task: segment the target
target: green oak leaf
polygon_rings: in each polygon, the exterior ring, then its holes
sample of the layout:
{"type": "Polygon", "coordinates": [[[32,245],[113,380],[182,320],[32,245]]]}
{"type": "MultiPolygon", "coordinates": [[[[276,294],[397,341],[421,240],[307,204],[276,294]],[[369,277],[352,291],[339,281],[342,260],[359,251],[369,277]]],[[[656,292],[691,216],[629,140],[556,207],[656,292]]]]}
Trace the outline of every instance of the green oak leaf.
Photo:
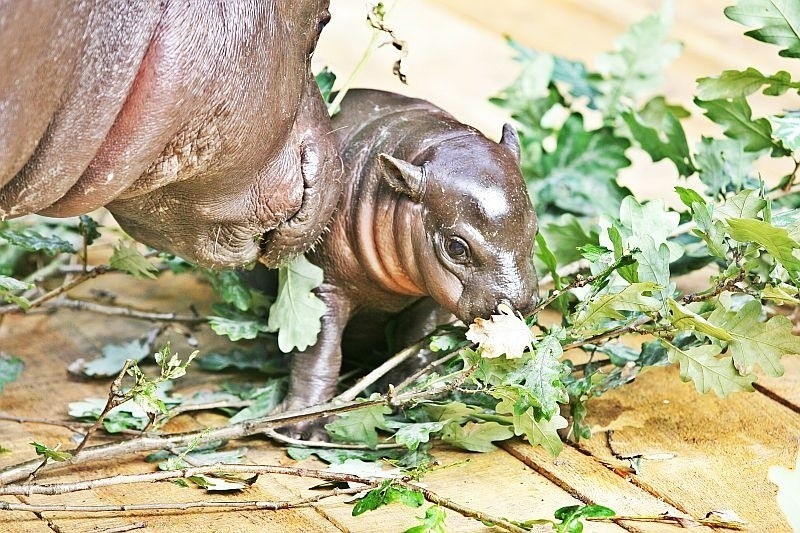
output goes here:
{"type": "Polygon", "coordinates": [[[567,427],[567,420],[559,414],[555,414],[550,420],[543,419],[537,420],[533,413],[533,409],[529,407],[519,414],[517,411],[516,406],[521,397],[520,392],[515,386],[500,386],[492,389],[488,392],[500,401],[496,407],[496,412],[501,415],[510,415],[513,423],[515,435],[525,435],[532,445],[541,445],[551,456],[556,457],[563,448],[563,444],[558,434],[558,430],[567,427]]]}
{"type": "Polygon", "coordinates": [[[126,272],[138,279],[155,279],[158,269],[143,256],[138,250],[134,242],[121,240],[114,246],[114,250],[111,258],[109,264],[112,268],[126,272]]]}
{"type": "Polygon", "coordinates": [[[235,424],[244,421],[265,416],[273,412],[280,403],[286,393],[287,385],[286,379],[274,379],[269,381],[261,388],[259,393],[252,398],[255,403],[242,409],[228,420],[228,424],[235,424]]]}
{"type": "Polygon", "coordinates": [[[725,244],[726,231],[723,223],[718,220],[714,220],[714,209],[713,204],[700,203],[696,202],[692,205],[692,217],[698,227],[692,230],[693,234],[701,238],[705,243],[709,252],[713,255],[721,259],[726,260],[727,248],[725,244]]]}
{"type": "Polygon", "coordinates": [[[469,421],[462,426],[457,422],[453,421],[445,425],[441,437],[441,441],[465,450],[477,452],[486,452],[491,451],[497,448],[492,442],[496,441],[506,440],[514,436],[514,431],[511,426],[492,421],[488,421],[480,423],[469,421]]]}
{"type": "Polygon", "coordinates": [[[205,273],[215,291],[224,301],[240,311],[247,311],[252,307],[253,301],[250,289],[236,270],[228,269],[218,271],[206,270],[205,273]]]}
{"type": "Polygon", "coordinates": [[[277,298],[270,308],[268,323],[269,331],[278,331],[278,345],[281,351],[288,353],[295,349],[302,351],[316,343],[318,334],[321,329],[321,319],[326,310],[325,303],[311,291],[321,285],[323,280],[322,269],[313,264],[301,255],[279,270],[279,289],[277,298]]]}
{"type": "Polygon", "coordinates": [[[2,297],[3,301],[18,305],[21,309],[26,310],[30,307],[30,301],[23,296],[14,293],[18,292],[28,290],[34,287],[34,284],[18,280],[14,278],[0,274],[0,297],[2,297]]]}
{"type": "Polygon", "coordinates": [[[4,239],[14,246],[20,247],[29,252],[43,252],[49,255],[55,255],[59,253],[76,253],[76,251],[71,243],[55,235],[45,236],[30,228],[24,227],[15,227],[7,225],[4,227],[0,228],[0,238],[4,239]]]}
{"type": "Polygon", "coordinates": [[[691,330],[715,337],[724,341],[732,341],[733,337],[723,328],[714,325],[700,315],[695,313],[688,308],[671,299],[667,301],[670,313],[670,320],[673,326],[681,330],[691,330]]]}
{"type": "Polygon", "coordinates": [[[588,244],[599,245],[598,232],[584,221],[571,214],[565,214],[540,226],[540,232],[544,237],[549,249],[558,261],[558,265],[563,265],[571,263],[581,258],[580,248],[588,244]]]}
{"type": "Polygon", "coordinates": [[[566,85],[571,95],[575,98],[587,97],[589,108],[595,109],[594,100],[600,93],[590,79],[590,75],[582,62],[551,55],[525,46],[511,38],[507,36],[507,43],[517,53],[515,60],[525,65],[535,63],[540,56],[545,55],[550,56],[552,63],[552,67],[545,63],[549,68],[532,74],[542,76],[549,82],[556,82],[566,85]]]}
{"type": "Polygon", "coordinates": [[[52,448],[38,442],[34,441],[29,443],[34,447],[36,454],[42,456],[47,460],[52,460],[58,462],[63,462],[69,460],[72,456],[70,452],[58,451],[61,445],[59,444],[52,448]]]}
{"type": "Polygon", "coordinates": [[[707,194],[711,196],[722,195],[730,190],[738,190],[745,186],[753,177],[753,164],[764,152],[754,151],[745,151],[743,141],[734,139],[719,139],[703,137],[696,147],[695,159],[699,172],[699,178],[707,187],[707,194]]]}
{"type": "Polygon", "coordinates": [[[766,285],[762,292],[763,298],[771,300],[781,305],[791,305],[795,306],[800,305],[800,300],[797,289],[790,285],[783,283],[776,286],[769,284],[766,285]]]}
{"type": "Polygon", "coordinates": [[[325,65],[320,72],[315,75],[315,80],[318,86],[324,102],[327,104],[332,100],[331,95],[336,79],[336,75],[325,65]]]}
{"type": "Polygon", "coordinates": [[[102,347],[101,356],[84,364],[82,370],[83,374],[93,377],[103,377],[116,376],[123,367],[127,359],[131,359],[139,363],[150,354],[151,344],[147,339],[136,339],[117,344],[111,343],[107,344],[102,347]]]}
{"type": "Polygon", "coordinates": [[[792,335],[792,324],[788,318],[781,315],[775,316],[766,322],[760,322],[762,306],[759,300],[751,300],[737,311],[728,311],[719,306],[709,317],[708,322],[727,331],[732,338],[728,346],[736,368],[743,374],[749,374],[757,364],[770,376],[782,376],[784,371],[780,358],[785,355],[800,354],[800,337],[792,335]]]}
{"type": "Polygon", "coordinates": [[[745,33],[748,36],[763,42],[777,45],[781,47],[780,56],[787,57],[800,58],[800,4],[795,0],[738,0],[737,4],[726,8],[724,12],[727,17],[746,26],[756,28],[745,33]]]}
{"type": "Polygon", "coordinates": [[[425,500],[422,493],[413,489],[396,485],[392,480],[386,480],[377,488],[371,490],[354,505],[352,512],[353,517],[364,513],[395,502],[399,502],[410,507],[418,507],[423,505],[425,500]]]}
{"type": "Polygon", "coordinates": [[[426,403],[421,406],[429,420],[434,421],[446,422],[454,420],[458,421],[470,416],[474,415],[480,412],[480,408],[456,401],[444,403],[426,403]]]}
{"type": "Polygon", "coordinates": [[[667,243],[662,243],[657,247],[648,235],[642,235],[640,241],[640,251],[634,254],[634,258],[638,264],[638,280],[642,282],[651,282],[661,287],[661,290],[653,293],[659,295],[660,300],[667,301],[675,290],[675,284],[670,281],[670,249],[667,243]]]}
{"type": "Polygon", "coordinates": [[[616,116],[622,104],[627,102],[658,85],[663,81],[665,67],[681,54],[682,44],[666,41],[674,16],[674,6],[672,2],[665,2],[661,10],[632,25],[620,36],[615,40],[614,51],[601,55],[596,61],[597,69],[604,79],[596,84],[603,95],[598,98],[598,106],[606,117],[616,116]]]}
{"type": "Polygon", "coordinates": [[[611,128],[606,127],[591,131],[585,131],[583,119],[580,114],[572,114],[567,119],[558,133],[555,149],[542,155],[533,173],[525,173],[530,191],[536,205],[543,212],[553,208],[583,216],[616,215],[621,201],[629,192],[616,182],[619,170],[630,165],[630,160],[624,155],[630,143],[627,139],[617,136],[611,128]]]}
{"type": "Polygon", "coordinates": [[[101,236],[101,234],[98,229],[100,227],[97,221],[88,215],[80,215],[79,218],[78,230],[83,236],[87,245],[90,245],[101,236]]]}
{"type": "Polygon", "coordinates": [[[773,96],[780,96],[790,89],[796,89],[800,91],[800,82],[791,81],[791,75],[787,72],[782,70],[770,76],[766,76],[752,66],[743,71],[735,70],[725,70],[717,77],[705,77],[697,80],[698,89],[697,97],[702,100],[710,100],[745,97],[759,90],[766,84],[763,94],[773,96]]]}
{"type": "Polygon", "coordinates": [[[564,338],[563,332],[553,332],[540,340],[536,346],[536,353],[519,368],[511,372],[504,378],[503,385],[520,384],[528,390],[539,403],[539,407],[545,418],[551,418],[559,409],[558,403],[568,403],[568,397],[565,387],[561,380],[567,373],[567,369],[559,360],[563,353],[560,338],[564,338]]]}
{"type": "Polygon", "coordinates": [[[670,110],[666,110],[657,122],[650,122],[641,114],[631,111],[623,113],[622,117],[630,130],[632,137],[650,156],[655,163],[666,158],[673,162],[681,176],[687,177],[693,174],[695,170],[683,127],[678,119],[670,110]]]}
{"type": "Polygon", "coordinates": [[[0,391],[3,391],[4,386],[16,380],[21,374],[24,367],[23,361],[17,357],[5,355],[0,352],[0,391]]]}
{"type": "Polygon", "coordinates": [[[679,363],[680,369],[680,377],[682,381],[694,381],[696,390],[702,395],[712,389],[719,397],[726,397],[730,392],[749,391],[754,390],[752,383],[755,379],[754,375],[750,374],[743,376],[736,370],[730,357],[717,358],[722,348],[714,345],[705,345],[682,349],[666,341],[661,340],[667,350],[670,363],[679,363]]]}
{"type": "Polygon", "coordinates": [[[791,111],[782,116],[771,116],[767,119],[772,123],[773,129],[773,136],[780,140],[786,148],[794,152],[800,150],[800,112],[796,111],[791,111]]]}
{"type": "Polygon", "coordinates": [[[686,188],[687,187],[676,186],[674,189],[678,195],[683,204],[692,209],[695,203],[703,205],[705,204],[705,200],[699,193],[692,189],[686,188]]]}
{"type": "Polygon", "coordinates": [[[625,246],[629,250],[636,248],[641,249],[648,245],[659,247],[662,243],[666,243],[670,250],[670,260],[674,260],[681,256],[681,249],[677,244],[667,242],[670,236],[677,228],[680,220],[680,214],[667,210],[663,200],[657,199],[641,204],[632,196],[628,196],[621,203],[619,209],[619,225],[615,226],[619,231],[625,246]]]}
{"type": "Polygon", "coordinates": [[[785,228],[777,228],[766,222],[754,219],[730,218],[725,221],[729,228],[729,232],[732,238],[740,242],[751,242],[756,243],[763,247],[772,257],[778,261],[790,272],[800,272],[800,259],[794,254],[794,250],[800,248],[800,243],[792,239],[785,228]]]}
{"type": "MultiPolygon", "coordinates": [[[[401,424],[394,435],[395,441],[399,444],[405,445],[410,450],[416,450],[421,443],[429,442],[430,434],[440,432],[445,425],[440,422],[425,422],[421,423],[401,424]]],[[[394,427],[396,424],[388,423],[388,427],[394,427]]]]}
{"type": "Polygon", "coordinates": [[[422,523],[419,525],[407,529],[404,533],[446,533],[445,521],[446,515],[445,508],[437,505],[433,505],[427,509],[424,517],[417,517],[422,523]]]}
{"type": "Polygon", "coordinates": [[[744,150],[754,152],[766,149],[781,149],[772,138],[772,128],[769,121],[765,118],[753,119],[751,108],[745,99],[740,97],[731,99],[719,99],[706,101],[695,98],[695,103],[704,110],[707,117],[724,128],[724,134],[729,138],[741,140],[744,144],[744,150]]]}
{"type": "Polygon", "coordinates": [[[385,414],[391,413],[391,409],[384,405],[375,405],[344,413],[338,416],[336,420],[325,425],[327,432],[334,440],[342,442],[363,443],[371,449],[376,449],[378,442],[378,435],[376,429],[386,428],[385,414]]]}
{"type": "Polygon", "coordinates": [[[218,335],[223,335],[228,336],[231,341],[237,341],[243,339],[253,339],[257,337],[259,333],[272,332],[271,328],[261,320],[242,317],[243,318],[231,318],[216,316],[208,316],[210,328],[218,335]]]}
{"type": "Polygon", "coordinates": [[[715,210],[716,213],[730,219],[754,219],[767,205],[766,200],[760,195],[759,191],[752,189],[746,189],[741,191],[734,196],[727,199],[724,205],[715,210]]]}
{"type": "Polygon", "coordinates": [[[641,282],[628,285],[618,292],[606,294],[588,304],[578,315],[573,324],[575,331],[586,331],[590,332],[602,330],[602,321],[606,319],[618,320],[624,318],[620,311],[647,312],[658,311],[662,306],[658,299],[643,294],[647,292],[660,292],[661,286],[651,282],[641,282]]]}

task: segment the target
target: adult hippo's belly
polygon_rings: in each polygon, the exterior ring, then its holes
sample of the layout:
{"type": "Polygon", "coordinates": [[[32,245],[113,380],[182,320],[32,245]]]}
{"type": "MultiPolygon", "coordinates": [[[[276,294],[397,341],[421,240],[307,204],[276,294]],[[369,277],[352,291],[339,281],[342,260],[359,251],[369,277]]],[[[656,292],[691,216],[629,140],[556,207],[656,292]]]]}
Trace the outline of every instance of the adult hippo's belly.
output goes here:
{"type": "Polygon", "coordinates": [[[0,219],[35,213],[65,218],[106,205],[129,235],[149,245],[210,267],[238,266],[258,259],[272,267],[312,245],[328,222],[341,190],[340,165],[330,130],[329,118],[309,68],[309,60],[328,15],[327,0],[281,1],[212,1],[140,0],[136,2],[23,0],[0,3],[0,219]]]}

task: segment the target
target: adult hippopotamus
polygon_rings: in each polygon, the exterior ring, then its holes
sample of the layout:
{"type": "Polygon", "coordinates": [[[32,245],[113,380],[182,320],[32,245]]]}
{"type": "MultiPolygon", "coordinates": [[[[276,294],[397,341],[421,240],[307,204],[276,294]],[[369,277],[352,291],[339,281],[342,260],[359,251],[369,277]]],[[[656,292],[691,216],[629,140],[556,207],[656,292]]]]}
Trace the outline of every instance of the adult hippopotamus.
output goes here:
{"type": "Polygon", "coordinates": [[[328,0],[298,0],[230,1],[138,0],[134,2],[21,0],[0,3],[0,220],[34,212],[57,217],[78,215],[106,205],[129,235],[151,246],[211,267],[237,266],[259,259],[271,267],[311,246],[325,226],[340,196],[340,164],[330,132],[329,117],[309,69],[310,56],[328,16],[328,0]]]}
{"type": "Polygon", "coordinates": [[[308,256],[324,271],[324,283],[315,291],[327,306],[317,343],[304,352],[292,355],[290,390],[282,409],[294,409],[326,401],[334,394],[340,369],[342,332],[352,317],[359,314],[368,319],[414,306],[409,330],[398,336],[413,340],[440,321],[443,309],[467,323],[478,317],[489,317],[502,302],[525,314],[535,305],[538,283],[531,259],[537,222],[519,167],[519,145],[515,129],[506,124],[499,145],[429,102],[375,90],[352,90],[347,95],[333,125],[344,167],[344,192],[337,211],[323,239],[308,256]]]}

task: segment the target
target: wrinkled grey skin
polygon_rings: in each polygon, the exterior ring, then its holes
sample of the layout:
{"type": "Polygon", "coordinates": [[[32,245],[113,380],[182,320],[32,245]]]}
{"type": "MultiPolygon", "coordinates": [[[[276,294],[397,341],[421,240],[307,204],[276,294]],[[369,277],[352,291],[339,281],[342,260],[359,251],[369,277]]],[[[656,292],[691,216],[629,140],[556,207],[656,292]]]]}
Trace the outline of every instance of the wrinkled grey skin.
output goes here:
{"type": "Polygon", "coordinates": [[[323,241],[310,253],[310,259],[324,269],[324,282],[316,292],[327,306],[317,344],[292,358],[291,387],[284,408],[298,408],[326,401],[334,394],[340,368],[342,331],[354,315],[377,317],[388,311],[410,310],[410,327],[399,336],[413,341],[452,314],[466,323],[493,314],[501,301],[524,313],[535,305],[538,284],[531,258],[537,223],[519,167],[519,144],[512,126],[505,125],[501,143],[495,143],[428,102],[379,91],[355,90],[348,93],[333,124],[344,166],[345,193],[323,241]]]}
{"type": "Polygon", "coordinates": [[[259,259],[273,267],[313,245],[328,221],[340,194],[340,165],[330,132],[329,118],[309,68],[310,56],[328,16],[328,0],[259,1],[165,0],[107,1],[17,0],[0,4],[0,220],[31,213],[70,217],[106,205],[129,235],[147,244],[209,267],[237,266],[259,259]]]}

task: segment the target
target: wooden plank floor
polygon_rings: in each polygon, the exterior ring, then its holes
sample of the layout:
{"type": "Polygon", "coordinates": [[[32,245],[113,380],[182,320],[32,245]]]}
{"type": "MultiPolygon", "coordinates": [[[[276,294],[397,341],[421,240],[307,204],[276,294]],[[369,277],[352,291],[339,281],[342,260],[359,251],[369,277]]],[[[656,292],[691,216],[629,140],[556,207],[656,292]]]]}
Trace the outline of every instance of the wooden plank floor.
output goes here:
{"type": "MultiPolygon", "coordinates": [[[[583,502],[606,504],[621,514],[687,513],[698,518],[715,509],[732,509],[751,524],[752,531],[779,532],[789,530],[773,498],[777,490],[765,479],[769,465],[793,466],[800,444],[800,359],[786,360],[787,374],[782,380],[762,379],[757,393],[720,400],[713,396],[698,396],[691,385],[681,383],[673,369],[648,370],[634,384],[593,401],[590,420],[596,435],[554,459],[520,441],[488,454],[473,454],[437,447],[436,456],[447,468],[430,473],[424,480],[429,489],[475,509],[514,519],[547,517],[558,507],[583,502]],[[626,466],[630,456],[642,456],[640,474],[623,478],[609,466],[626,466]]],[[[401,0],[390,17],[400,36],[409,42],[408,88],[391,77],[392,51],[382,49],[365,68],[358,85],[384,88],[428,98],[497,138],[505,116],[485,100],[513,79],[517,69],[501,36],[508,33],[526,45],[588,61],[611,46],[614,36],[658,4],[655,0],[503,0],[401,0]]],[[[66,419],[66,404],[92,396],[105,397],[107,383],[69,379],[64,368],[76,358],[94,358],[105,343],[143,335],[151,326],[133,320],[62,311],[55,314],[5,318],[0,325],[0,350],[22,357],[27,363],[23,376],[0,393],[0,411],[22,417],[66,419]]],[[[106,514],[98,517],[71,513],[0,513],[0,531],[117,531],[138,526],[137,531],[401,531],[414,524],[417,511],[393,505],[354,519],[349,506],[341,501],[276,512],[211,512],[106,514]]],[[[721,16],[725,0],[679,0],[675,36],[686,43],[685,53],[670,71],[666,91],[674,99],[688,104],[695,77],[754,64],[769,72],[788,67],[773,48],[740,38],[741,28],[721,16]]],[[[185,312],[193,305],[203,309],[211,297],[207,286],[189,279],[165,277],[153,282],[139,282],[113,274],[81,287],[76,293],[89,297],[93,288],[114,292],[118,302],[144,309],[185,312]]],[[[338,0],[332,4],[333,21],[327,29],[314,60],[344,75],[356,63],[370,34],[353,30],[364,16],[362,2],[338,0]]],[[[166,483],[151,486],[113,487],[58,497],[3,497],[4,502],[139,503],[204,499],[205,494],[166,483]]],[[[0,456],[0,467],[31,458],[31,440],[70,446],[71,432],[65,428],[0,421],[0,443],[13,451],[0,456]]],[[[244,495],[214,497],[218,499],[291,499],[308,494],[313,481],[263,475],[244,495]]],[[[638,193],[650,197],[664,196],[675,183],[665,166],[638,166],[624,178],[638,193]]],[[[123,463],[104,464],[46,479],[75,480],[117,473],[146,471],[150,466],[135,458],[123,463]]],[[[281,451],[260,438],[237,443],[249,447],[248,460],[259,463],[294,464],[281,451]]],[[[204,414],[179,417],[169,429],[188,430],[224,423],[220,416],[204,414]]],[[[591,524],[589,531],[667,531],[672,528],[645,523],[591,524]]],[[[190,393],[226,377],[191,371],[180,391],[190,393]]],[[[448,512],[448,531],[484,531],[488,528],[448,512]]],[[[198,333],[201,352],[210,351],[221,342],[206,331],[198,333]]],[[[690,122],[689,135],[696,140],[707,126],[700,119],[690,122]]],[[[182,336],[175,333],[172,347],[184,355],[190,350],[182,336]]],[[[309,460],[302,465],[320,466],[309,460]]]]}

